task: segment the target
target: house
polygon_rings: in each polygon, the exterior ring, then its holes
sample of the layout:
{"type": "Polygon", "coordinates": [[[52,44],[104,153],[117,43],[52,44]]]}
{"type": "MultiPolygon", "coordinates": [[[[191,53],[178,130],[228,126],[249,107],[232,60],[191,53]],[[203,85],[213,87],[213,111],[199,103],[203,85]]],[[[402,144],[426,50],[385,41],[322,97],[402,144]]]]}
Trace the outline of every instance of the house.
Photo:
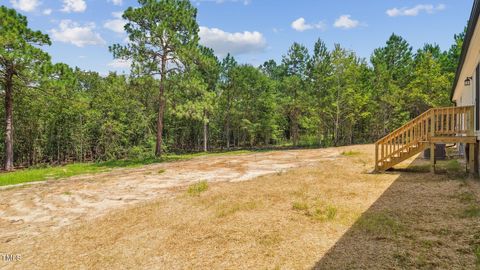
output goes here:
{"type": "MultiPolygon", "coordinates": [[[[480,8],[480,1],[475,0],[473,6],[469,21],[460,59],[455,78],[450,98],[456,106],[474,106],[474,116],[475,120],[474,125],[474,133],[479,139],[480,131],[480,98],[478,98],[480,95],[480,71],[480,28],[479,24],[480,8]]],[[[465,146],[461,143],[459,146],[461,153],[465,153],[465,146]]],[[[476,158],[478,155],[478,149],[474,149],[474,154],[476,158]]],[[[478,168],[476,172],[478,175],[478,168]]]]}
{"type": "Polygon", "coordinates": [[[479,18],[480,14],[480,0],[475,0],[473,6],[467,29],[460,60],[452,90],[451,97],[454,106],[445,108],[432,108],[375,143],[375,172],[384,171],[409,158],[430,148],[431,169],[435,172],[435,144],[455,144],[461,148],[467,149],[466,154],[470,173],[479,174],[479,149],[478,144],[480,137],[480,24],[479,18]]]}

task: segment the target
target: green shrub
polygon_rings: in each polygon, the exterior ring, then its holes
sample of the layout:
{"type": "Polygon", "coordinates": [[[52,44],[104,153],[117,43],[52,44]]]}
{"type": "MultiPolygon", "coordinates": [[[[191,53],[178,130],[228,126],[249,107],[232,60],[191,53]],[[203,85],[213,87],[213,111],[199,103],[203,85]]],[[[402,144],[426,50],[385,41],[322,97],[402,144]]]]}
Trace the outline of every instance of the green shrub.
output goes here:
{"type": "Polygon", "coordinates": [[[141,146],[135,146],[130,148],[128,154],[128,158],[134,160],[143,160],[147,159],[152,158],[154,157],[153,152],[149,148],[141,146]]]}

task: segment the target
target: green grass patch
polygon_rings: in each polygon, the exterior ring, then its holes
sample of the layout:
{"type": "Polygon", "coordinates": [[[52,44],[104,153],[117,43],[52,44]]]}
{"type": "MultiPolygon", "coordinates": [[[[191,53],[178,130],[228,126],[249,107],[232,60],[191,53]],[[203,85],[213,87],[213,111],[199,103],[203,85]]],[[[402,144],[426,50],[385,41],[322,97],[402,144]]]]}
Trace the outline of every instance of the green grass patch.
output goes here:
{"type": "Polygon", "coordinates": [[[475,245],[474,248],[474,254],[476,259],[476,263],[477,269],[480,268],[480,245],[475,245]]]}
{"type": "Polygon", "coordinates": [[[305,211],[309,209],[309,207],[307,203],[301,202],[294,202],[292,205],[292,209],[299,211],[305,211]]]}
{"type": "Polygon", "coordinates": [[[343,157],[344,156],[347,156],[348,157],[361,155],[363,153],[356,151],[346,151],[342,152],[343,157]]]}
{"type": "Polygon", "coordinates": [[[393,257],[397,263],[398,263],[401,268],[402,269],[406,269],[409,262],[410,262],[411,258],[411,256],[404,250],[398,250],[393,253],[393,257]]]}
{"type": "Polygon", "coordinates": [[[395,235],[402,231],[403,227],[397,219],[386,213],[368,213],[359,219],[357,224],[360,228],[368,233],[373,234],[391,234],[395,235]]]}
{"type": "Polygon", "coordinates": [[[266,247],[274,247],[283,241],[282,237],[277,233],[274,232],[269,234],[258,236],[256,236],[256,240],[262,245],[266,247]]]}
{"type": "Polygon", "coordinates": [[[468,204],[476,204],[476,200],[475,195],[471,192],[464,192],[458,195],[457,196],[461,203],[468,204]]]}
{"type": "Polygon", "coordinates": [[[161,174],[162,174],[166,172],[166,169],[161,169],[156,173],[161,174]]]}
{"type": "Polygon", "coordinates": [[[178,161],[184,160],[188,160],[193,158],[205,156],[225,156],[251,153],[254,151],[244,150],[238,150],[240,151],[220,152],[205,152],[182,154],[169,154],[165,155],[161,158],[156,158],[154,157],[142,159],[124,160],[116,160],[99,163],[99,165],[104,166],[110,168],[125,168],[138,167],[146,165],[154,164],[158,163],[178,161]]]}
{"type": "Polygon", "coordinates": [[[465,165],[461,163],[458,159],[451,159],[453,160],[443,161],[445,162],[440,162],[440,170],[442,170],[446,172],[447,176],[451,179],[460,180],[464,180],[468,178],[469,174],[466,170],[465,165]]]}
{"type": "Polygon", "coordinates": [[[470,205],[464,210],[461,216],[463,218],[471,218],[480,217],[480,207],[479,207],[475,205],[470,205]]]}
{"type": "MultiPolygon", "coordinates": [[[[117,168],[131,168],[158,163],[192,159],[192,158],[204,156],[216,156],[237,155],[241,154],[252,153],[252,151],[241,150],[240,151],[205,153],[181,154],[170,154],[160,158],[149,158],[137,160],[118,160],[95,163],[78,163],[61,166],[47,166],[40,168],[30,168],[7,173],[0,173],[0,186],[6,186],[31,182],[62,179],[78,175],[105,172],[117,168]]],[[[158,171],[159,174],[164,172],[158,171]]]]}
{"type": "Polygon", "coordinates": [[[463,167],[457,159],[453,159],[448,161],[447,161],[445,165],[446,170],[452,172],[458,172],[456,173],[463,171],[461,170],[465,170],[461,167],[463,167]]]}
{"type": "Polygon", "coordinates": [[[471,250],[472,250],[476,260],[475,260],[477,268],[478,269],[480,269],[480,233],[476,232],[473,236],[473,238],[470,242],[471,250]]]}
{"type": "MultiPolygon", "coordinates": [[[[436,174],[443,174],[447,175],[451,179],[456,179],[461,180],[465,179],[468,175],[465,171],[464,165],[461,164],[459,160],[455,159],[449,160],[438,160],[436,166],[436,174]]],[[[419,164],[409,166],[404,169],[400,170],[406,172],[419,173],[428,173],[431,171],[431,167],[430,162],[426,160],[419,164]]]]}
{"type": "Polygon", "coordinates": [[[206,191],[207,189],[208,191],[208,184],[206,181],[203,181],[190,185],[187,191],[188,194],[193,196],[197,196],[206,191]]]}
{"type": "Polygon", "coordinates": [[[319,221],[328,221],[332,220],[336,217],[337,213],[337,208],[331,205],[328,205],[324,207],[315,207],[310,213],[311,216],[315,219],[319,221]]]}
{"type": "Polygon", "coordinates": [[[99,164],[87,163],[82,164],[72,164],[60,167],[54,167],[38,168],[21,170],[7,173],[0,173],[0,186],[5,186],[24,183],[30,182],[60,179],[82,174],[95,173],[106,171],[110,168],[103,166],[99,164]]]}
{"type": "Polygon", "coordinates": [[[248,202],[242,202],[230,204],[222,204],[217,207],[216,212],[216,216],[219,218],[223,218],[234,214],[241,211],[248,211],[256,209],[258,206],[256,202],[252,201],[248,202]]]}
{"type": "Polygon", "coordinates": [[[470,192],[471,191],[467,191],[456,195],[452,197],[454,197],[458,198],[460,202],[464,204],[465,206],[464,210],[460,213],[460,217],[463,218],[473,218],[480,217],[480,207],[479,207],[475,196],[474,193],[470,192]]]}
{"type": "Polygon", "coordinates": [[[337,215],[338,210],[335,206],[331,205],[327,205],[320,203],[318,203],[314,205],[309,205],[308,203],[304,202],[294,202],[292,205],[292,209],[296,211],[302,212],[304,215],[309,217],[315,220],[324,222],[325,221],[330,221],[334,219],[337,215]]]}

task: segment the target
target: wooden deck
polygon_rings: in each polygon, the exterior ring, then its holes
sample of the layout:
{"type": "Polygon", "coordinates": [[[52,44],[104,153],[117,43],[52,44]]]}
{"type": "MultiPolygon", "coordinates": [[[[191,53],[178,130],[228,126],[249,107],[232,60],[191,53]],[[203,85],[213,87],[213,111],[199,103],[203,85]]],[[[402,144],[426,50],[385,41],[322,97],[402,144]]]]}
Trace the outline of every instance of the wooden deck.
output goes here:
{"type": "MultiPolygon", "coordinates": [[[[474,133],[474,106],[468,106],[465,107],[432,108],[393,132],[376,142],[375,159],[375,171],[379,172],[387,170],[399,163],[429,148],[431,152],[432,171],[435,171],[435,156],[434,154],[435,144],[446,143],[464,143],[469,145],[469,149],[476,149],[477,145],[477,139],[474,133]]],[[[472,173],[476,171],[475,166],[475,151],[469,151],[470,155],[469,160],[469,166],[472,173]]]]}

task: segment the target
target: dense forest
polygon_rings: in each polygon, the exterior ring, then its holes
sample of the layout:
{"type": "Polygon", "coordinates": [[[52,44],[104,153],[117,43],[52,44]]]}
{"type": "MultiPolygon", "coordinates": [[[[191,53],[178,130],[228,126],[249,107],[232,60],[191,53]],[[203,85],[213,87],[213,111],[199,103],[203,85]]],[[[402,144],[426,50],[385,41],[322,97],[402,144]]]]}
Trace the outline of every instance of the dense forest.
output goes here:
{"type": "Polygon", "coordinates": [[[139,0],[139,7],[126,9],[122,17],[129,23],[124,27],[130,39],[128,45],[112,44],[110,50],[114,58],[132,61],[130,75],[110,74],[103,76],[96,72],[82,70],[62,63],[52,63],[48,54],[42,49],[51,43],[47,35],[29,28],[26,17],[4,6],[0,7],[0,94],[6,103],[0,114],[4,121],[1,128],[5,144],[0,145],[1,161],[7,171],[16,166],[31,166],[37,164],[149,158],[171,152],[188,152],[276,146],[306,146],[325,147],[372,142],[431,107],[450,105],[449,95],[465,32],[453,37],[451,49],[443,52],[437,44],[428,44],[415,51],[404,38],[394,34],[366,60],[337,44],[330,50],[320,38],[310,51],[305,45],[293,43],[279,61],[271,60],[258,67],[237,62],[231,54],[220,60],[213,50],[199,45],[197,11],[188,0],[139,0]]]}

